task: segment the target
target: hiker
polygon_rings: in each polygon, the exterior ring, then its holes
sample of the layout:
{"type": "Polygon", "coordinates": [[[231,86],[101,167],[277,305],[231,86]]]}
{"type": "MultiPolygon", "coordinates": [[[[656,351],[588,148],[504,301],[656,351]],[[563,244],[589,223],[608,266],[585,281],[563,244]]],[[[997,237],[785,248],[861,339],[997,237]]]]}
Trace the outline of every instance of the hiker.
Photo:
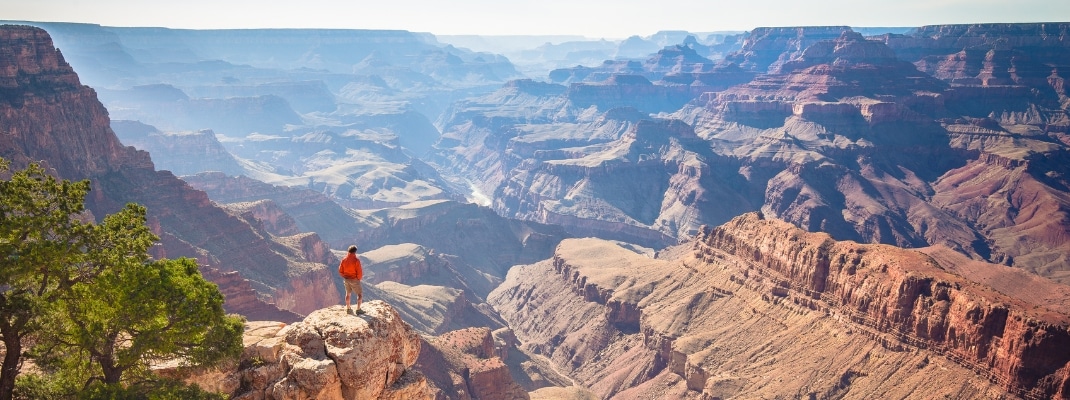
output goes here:
{"type": "Polygon", "coordinates": [[[357,246],[351,245],[348,249],[348,255],[340,262],[339,269],[339,274],[343,277],[346,293],[345,297],[346,303],[346,312],[351,313],[353,312],[350,306],[351,294],[355,293],[357,300],[357,314],[362,313],[361,307],[362,301],[362,289],[361,282],[363,275],[362,266],[357,254],[357,246]]]}

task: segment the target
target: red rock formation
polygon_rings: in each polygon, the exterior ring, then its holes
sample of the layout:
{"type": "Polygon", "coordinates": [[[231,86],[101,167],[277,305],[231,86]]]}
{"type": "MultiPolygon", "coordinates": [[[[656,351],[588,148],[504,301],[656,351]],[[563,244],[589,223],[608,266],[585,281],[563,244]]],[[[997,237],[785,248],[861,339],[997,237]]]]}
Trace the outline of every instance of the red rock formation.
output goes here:
{"type": "MultiPolygon", "coordinates": [[[[857,323],[884,333],[890,333],[904,344],[937,352],[990,379],[1017,395],[1063,398],[1070,397],[1070,315],[1050,311],[1008,296],[950,273],[933,259],[922,254],[886,246],[833,241],[827,234],[801,232],[780,221],[762,219],[758,214],[747,214],[719,227],[704,232],[696,239],[701,245],[736,256],[760,268],[758,273],[773,281],[775,295],[783,297],[797,296],[809,304],[839,313],[857,323]]],[[[709,251],[707,257],[716,257],[715,252],[709,251]]]]}
{"type": "Polygon", "coordinates": [[[225,273],[214,268],[201,268],[202,275],[208,280],[216,284],[226,300],[223,308],[229,313],[235,313],[240,314],[253,321],[279,321],[285,323],[291,323],[301,320],[302,316],[291,311],[281,309],[273,303],[268,303],[258,298],[257,294],[248,281],[235,271],[225,273]]]}
{"type": "Polygon", "coordinates": [[[1064,50],[1070,46],[1070,23],[1019,23],[1015,24],[975,24],[923,26],[907,35],[883,35],[882,40],[899,54],[900,58],[912,61],[922,70],[936,77],[953,83],[991,85],[1023,84],[1030,86],[1044,86],[1044,81],[1052,72],[1054,67],[1065,67],[1070,60],[1064,50]]]}
{"type": "Polygon", "coordinates": [[[732,397],[743,394],[770,397],[799,393],[811,396],[893,396],[914,397],[1014,395],[1029,398],[1067,398],[1070,369],[1070,291],[1055,291],[1039,303],[1036,296],[1012,297],[1032,290],[1003,285],[998,291],[983,283],[981,270],[1019,282],[1031,282],[1016,271],[950,264],[947,268],[925,254],[888,246],[833,241],[827,234],[808,233],[781,221],[767,220],[751,212],[717,228],[703,230],[690,246],[668,249],[660,259],[651,259],[597,239],[563,241],[552,261],[517,268],[488,299],[514,329],[524,348],[543,353],[600,396],[643,397],[668,391],[680,396],[732,397]],[[971,280],[950,272],[970,270],[971,280]]]}
{"type": "Polygon", "coordinates": [[[281,236],[297,235],[300,231],[295,220],[290,215],[286,213],[271,200],[264,199],[258,201],[226,204],[225,207],[241,215],[248,220],[256,221],[264,229],[274,235],[281,236]]]}
{"type": "Polygon", "coordinates": [[[508,367],[498,355],[490,328],[469,328],[445,333],[437,337],[428,338],[413,369],[423,372],[428,377],[436,391],[436,399],[529,399],[528,393],[515,382],[508,367]]]}

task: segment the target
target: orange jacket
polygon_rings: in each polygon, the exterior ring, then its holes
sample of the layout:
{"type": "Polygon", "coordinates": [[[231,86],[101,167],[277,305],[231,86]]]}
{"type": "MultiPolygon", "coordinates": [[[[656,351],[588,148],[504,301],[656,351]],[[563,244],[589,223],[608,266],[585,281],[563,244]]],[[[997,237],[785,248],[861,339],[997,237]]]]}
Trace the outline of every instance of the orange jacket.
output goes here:
{"type": "Polygon", "coordinates": [[[346,257],[341,261],[338,270],[340,275],[344,278],[361,280],[363,276],[362,265],[355,253],[348,253],[346,257]]]}

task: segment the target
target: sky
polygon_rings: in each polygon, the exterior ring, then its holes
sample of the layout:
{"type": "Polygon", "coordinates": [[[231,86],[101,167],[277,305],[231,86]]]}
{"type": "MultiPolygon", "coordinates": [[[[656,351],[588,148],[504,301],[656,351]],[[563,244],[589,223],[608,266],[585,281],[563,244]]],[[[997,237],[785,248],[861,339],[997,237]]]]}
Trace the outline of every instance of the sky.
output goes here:
{"type": "Polygon", "coordinates": [[[840,0],[818,1],[794,0],[643,0],[586,1],[580,0],[285,0],[0,0],[0,19],[45,22],[82,22],[113,26],[144,26],[198,29],[245,28],[309,28],[398,29],[442,35],[478,34],[483,35],[581,35],[593,38],[622,38],[634,35],[645,36],[663,30],[685,30],[693,32],[743,31],[762,26],[839,25],[866,27],[914,26],[938,24],[997,22],[1070,22],[1070,0],[840,0]]]}

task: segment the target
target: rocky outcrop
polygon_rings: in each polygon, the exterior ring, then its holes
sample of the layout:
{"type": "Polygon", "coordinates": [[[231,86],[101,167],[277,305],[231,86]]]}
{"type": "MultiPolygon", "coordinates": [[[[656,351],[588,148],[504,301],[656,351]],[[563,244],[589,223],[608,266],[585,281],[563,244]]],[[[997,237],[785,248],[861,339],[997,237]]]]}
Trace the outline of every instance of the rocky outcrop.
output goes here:
{"type": "MultiPolygon", "coordinates": [[[[975,281],[951,272],[965,267],[945,267],[925,254],[888,246],[835,241],[825,234],[805,232],[788,224],[751,213],[716,228],[703,230],[690,245],[667,249],[656,260],[598,239],[580,239],[563,241],[552,260],[516,268],[488,299],[514,329],[524,348],[541,352],[600,396],[628,398],[670,393],[677,397],[783,396],[792,393],[806,397],[879,396],[915,397],[1012,395],[1027,398],[1068,398],[1070,320],[1065,289],[1058,300],[1013,295],[1033,292],[1027,288],[994,290],[972,271],[975,281]]],[[[1020,283],[1015,272],[988,269],[1020,283]]]]}
{"type": "Polygon", "coordinates": [[[565,95],[573,106],[580,108],[596,106],[603,111],[620,107],[632,107],[648,113],[671,112],[705,92],[718,91],[737,84],[749,81],[754,75],[744,71],[734,64],[715,66],[712,61],[699,55],[691,47],[677,45],[664,48],[642,63],[635,61],[607,61],[599,67],[591,68],[580,66],[572,68],[552,71],[549,76],[554,82],[571,81],[565,95]]]}
{"type": "Polygon", "coordinates": [[[815,26],[813,27],[761,27],[751,30],[744,40],[741,49],[726,56],[724,61],[736,64],[746,70],[761,73],[781,73],[780,66],[798,55],[815,43],[834,39],[851,30],[845,26],[815,26]]]}
{"type": "MultiPolygon", "coordinates": [[[[1058,131],[1066,112],[1048,109],[1054,102],[1044,86],[1029,86],[1025,83],[963,86],[959,81],[947,86],[893,54],[921,42],[891,44],[902,36],[887,36],[884,42],[863,39],[858,33],[844,32],[836,40],[816,42],[778,66],[780,74],[763,75],[746,84],[702,96],[704,112],[686,107],[676,115],[695,125],[697,134],[712,140],[728,140],[734,144],[714,150],[719,154],[743,158],[739,174],[765,191],[760,210],[809,230],[827,232],[838,238],[916,247],[939,243],[979,259],[1010,264],[1063,280],[1066,263],[1058,253],[1063,249],[1051,239],[1065,236],[1066,223],[1020,223],[1037,228],[1013,229],[1001,215],[1019,215],[1000,205],[989,214],[979,211],[1001,203],[996,192],[1035,192],[1026,208],[1047,210],[1048,215],[1064,215],[1067,208],[1060,196],[1050,194],[1062,190],[1058,179],[1037,185],[1029,176],[982,167],[992,160],[1012,167],[1030,164],[1023,156],[1032,152],[1034,159],[1055,160],[1062,151],[1045,132],[1058,131]],[[1028,251],[1015,241],[1022,236],[1031,237],[1028,251]],[[991,206],[981,206],[970,198],[991,199],[991,206]],[[1015,189],[994,183],[1004,180],[994,175],[1005,176],[1015,189]],[[1014,139],[1010,132],[1037,132],[1014,139]],[[972,182],[967,188],[957,184],[972,182]]],[[[1040,161],[1035,165],[1054,178],[1065,175],[1055,162],[1040,161]]]]}
{"type": "Polygon", "coordinates": [[[239,214],[248,220],[252,220],[259,224],[266,230],[272,234],[278,236],[286,236],[298,234],[300,230],[295,220],[271,200],[264,199],[250,202],[228,203],[224,205],[227,209],[239,214]]]}
{"type": "Polygon", "coordinates": [[[435,399],[455,399],[459,400],[478,399],[529,399],[528,393],[515,382],[508,366],[499,355],[491,330],[487,328],[469,328],[445,333],[435,337],[426,338],[414,369],[423,372],[428,378],[436,394],[435,399]]]}
{"type": "Polygon", "coordinates": [[[904,35],[887,34],[879,37],[902,58],[915,63],[922,70],[940,79],[959,84],[993,86],[1006,85],[1047,86],[1047,77],[1067,66],[1070,61],[1065,51],[1070,45],[1070,23],[1034,23],[1000,24],[985,24],[933,25],[920,27],[904,35]]]}
{"type": "Polygon", "coordinates": [[[239,163],[223,146],[217,139],[215,133],[210,130],[175,132],[160,132],[154,127],[135,121],[112,121],[111,127],[124,144],[150,153],[156,166],[163,170],[168,170],[178,176],[195,174],[204,171],[218,171],[231,175],[240,175],[246,172],[239,163]]]}
{"type": "Polygon", "coordinates": [[[728,193],[729,178],[713,165],[720,161],[696,135],[692,127],[678,120],[640,120],[616,141],[589,147],[589,152],[580,152],[565,159],[554,157],[541,162],[529,161],[513,170],[510,178],[498,189],[493,206],[500,213],[537,221],[561,225],[577,236],[595,236],[628,241],[656,248],[663,247],[694,231],[706,220],[727,219],[743,210],[748,202],[728,193]],[[723,208],[711,207],[712,203],[723,201],[723,208]]]}
{"type": "Polygon", "coordinates": [[[291,323],[301,320],[302,316],[292,311],[280,309],[277,305],[261,300],[249,281],[244,278],[237,271],[223,272],[215,268],[201,268],[202,277],[216,284],[225,299],[224,308],[228,313],[240,314],[249,320],[258,321],[279,321],[283,323],[291,323]]]}
{"type": "Polygon", "coordinates": [[[1068,268],[1063,244],[1067,236],[1066,169],[1060,161],[1065,153],[1070,120],[1066,110],[1065,47],[1065,23],[1048,24],[987,24],[920,28],[911,33],[867,38],[846,27],[758,28],[747,34],[743,48],[716,66],[665,74],[660,80],[648,76],[649,66],[682,65],[672,60],[697,61],[682,49],[667,49],[647,62],[618,60],[561,74],[574,101],[560,103],[560,96],[505,97],[505,92],[461,103],[445,124],[434,162],[452,172],[466,177],[501,215],[563,225],[575,234],[627,240],[655,248],[688,237],[701,224],[716,225],[746,211],[762,211],[808,230],[828,232],[838,239],[917,247],[942,245],[977,259],[1007,264],[1065,281],[1068,268]],[[688,85],[704,92],[665,117],[689,124],[701,140],[694,145],[648,147],[637,162],[627,150],[629,133],[642,128],[632,115],[607,136],[611,112],[602,109],[619,103],[625,87],[649,92],[628,100],[631,107],[663,100],[659,86],[688,85]],[[930,63],[930,57],[967,52],[959,73],[930,63]],[[701,77],[718,69],[741,80],[718,87],[718,81],[703,82],[701,77]]]}
{"type": "MultiPolygon", "coordinates": [[[[258,295],[286,309],[299,303],[313,309],[337,303],[338,294],[324,265],[308,262],[283,245],[273,242],[270,234],[214,205],[202,191],[196,191],[167,171],[156,171],[147,153],[121,144],[109,126],[108,113],[96,98],[93,90],[80,84],[77,76],[43,30],[24,26],[2,26],[0,32],[0,66],[2,85],[0,102],[0,155],[19,168],[32,161],[40,162],[63,179],[90,179],[93,188],[86,200],[87,209],[97,218],[116,211],[130,201],[147,206],[149,227],[161,238],[161,246],[153,247],[153,256],[173,258],[185,256],[198,259],[199,264],[225,272],[236,271],[249,280],[258,295]],[[306,293],[290,290],[295,286],[322,289],[306,293]]],[[[251,312],[266,304],[254,306],[251,312]]]]}
{"type": "Polygon", "coordinates": [[[377,301],[364,303],[362,315],[348,315],[341,305],[312,312],[301,321],[290,325],[273,322],[248,322],[244,339],[245,349],[236,368],[211,371],[189,379],[206,390],[225,393],[236,399],[423,399],[432,398],[427,379],[413,367],[421,350],[421,339],[388,304],[377,301]]]}
{"type": "Polygon", "coordinates": [[[569,86],[567,97],[574,105],[580,108],[596,106],[601,110],[607,110],[620,107],[633,107],[648,113],[665,112],[675,110],[696,96],[690,86],[680,85],[655,85],[646,78],[639,75],[614,75],[604,81],[596,83],[574,83],[569,86]]]}

